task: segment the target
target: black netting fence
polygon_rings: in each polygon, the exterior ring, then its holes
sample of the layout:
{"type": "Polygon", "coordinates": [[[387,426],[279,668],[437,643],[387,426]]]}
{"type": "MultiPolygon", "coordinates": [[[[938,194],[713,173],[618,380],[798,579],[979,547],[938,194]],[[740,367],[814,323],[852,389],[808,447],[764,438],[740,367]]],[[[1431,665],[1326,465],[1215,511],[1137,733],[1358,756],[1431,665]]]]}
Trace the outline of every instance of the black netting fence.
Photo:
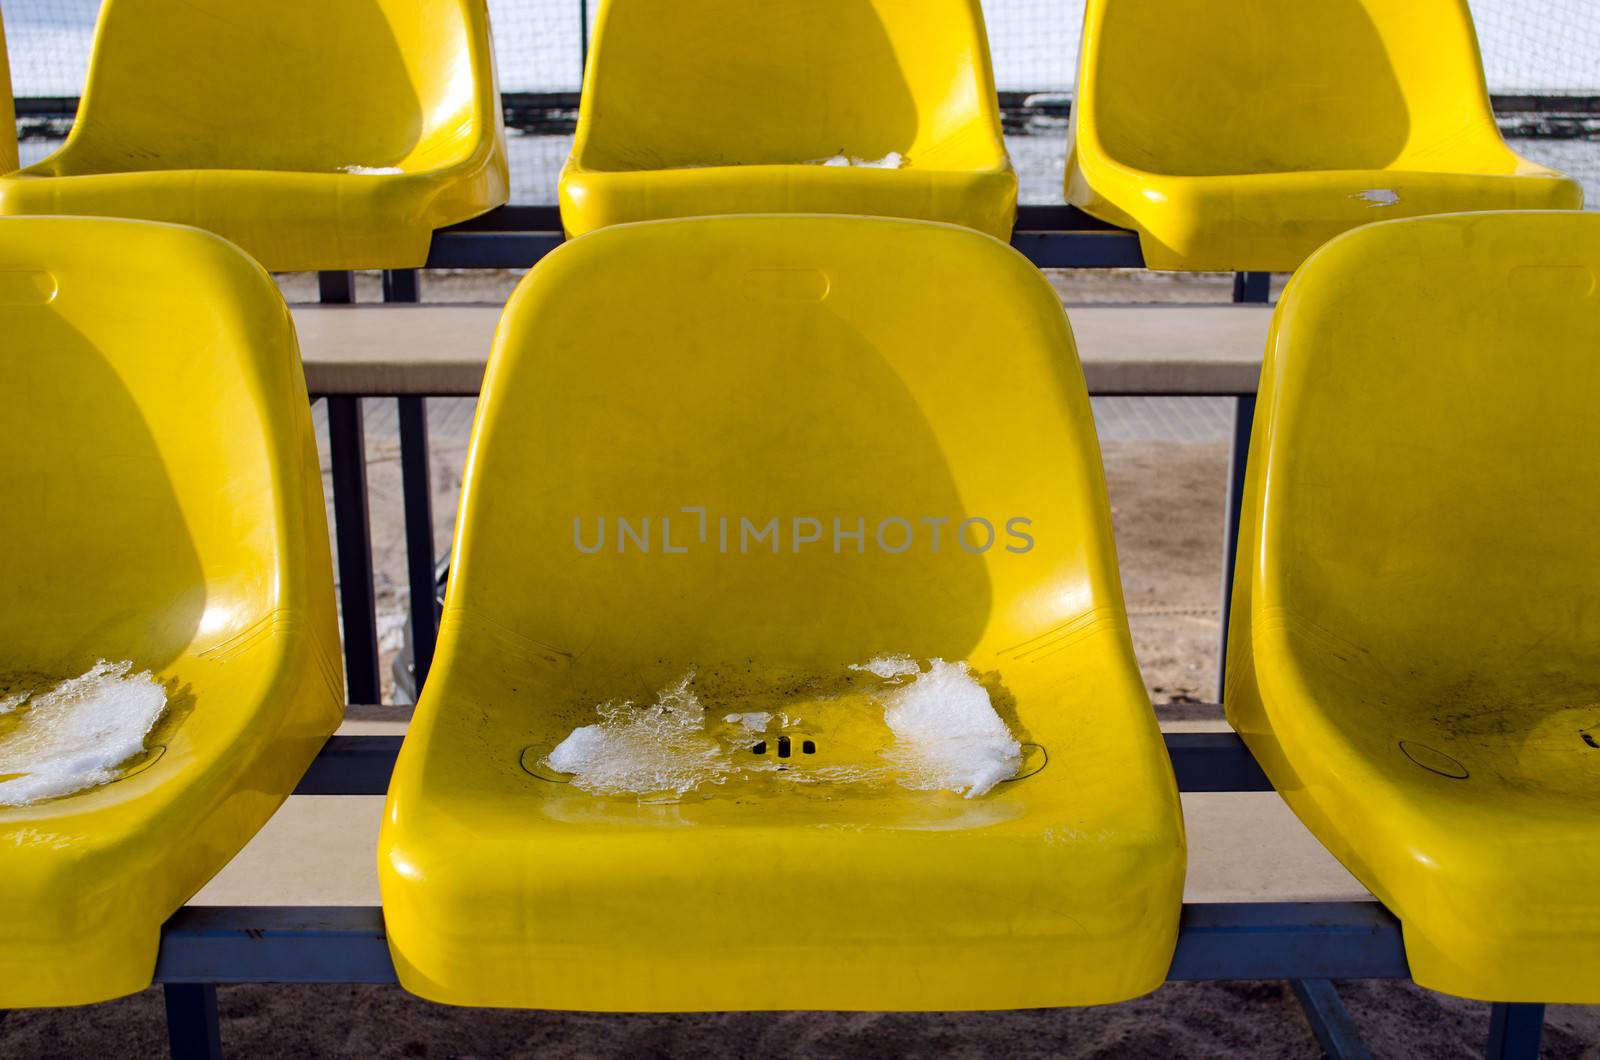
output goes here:
{"type": "MultiPolygon", "coordinates": [[[[1600,0],[1471,0],[1483,51],[1486,74],[1506,134],[1519,152],[1573,174],[1585,183],[1591,207],[1600,207],[1600,0]]],[[[501,87],[507,95],[515,202],[553,203],[556,176],[568,150],[585,38],[584,19],[592,20],[600,0],[490,0],[501,87]]],[[[1076,64],[1083,0],[984,0],[997,81],[1007,113],[1008,140],[1027,202],[1060,202],[1066,119],[1076,64]]],[[[1,0],[26,164],[52,151],[70,123],[71,103],[81,91],[99,0],[1,0]]]]}

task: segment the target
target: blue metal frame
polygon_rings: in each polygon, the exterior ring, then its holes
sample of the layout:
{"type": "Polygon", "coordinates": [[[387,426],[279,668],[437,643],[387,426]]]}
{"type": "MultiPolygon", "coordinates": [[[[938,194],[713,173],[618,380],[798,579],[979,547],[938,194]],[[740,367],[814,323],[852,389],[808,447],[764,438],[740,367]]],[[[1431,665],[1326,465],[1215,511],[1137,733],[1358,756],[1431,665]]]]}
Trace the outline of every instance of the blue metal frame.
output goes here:
{"type": "MultiPolygon", "coordinates": [[[[164,925],[154,981],[163,984],[270,983],[397,983],[380,910],[376,907],[196,907],[183,908],[164,925]]],[[[1399,923],[1375,902],[1336,903],[1201,903],[1185,905],[1180,919],[1180,935],[1167,981],[1266,980],[1295,978],[1408,978],[1399,923]]]]}
{"type": "MultiPolygon", "coordinates": [[[[557,207],[509,205],[434,233],[426,268],[528,268],[564,241],[557,207]]],[[[1011,243],[1039,268],[1143,268],[1144,262],[1136,233],[1101,222],[1073,206],[1021,205],[1011,243]]]]}
{"type": "Polygon", "coordinates": [[[214,983],[164,983],[164,996],[170,1055],[175,1060],[213,1060],[222,1056],[219,1013],[214,983]]]}
{"type": "Polygon", "coordinates": [[[1292,979],[1291,987],[1317,1040],[1330,1060],[1371,1060],[1371,1054],[1360,1040],[1359,1033],[1339,996],[1334,983],[1326,979],[1292,979]]]}
{"type": "MultiPolygon", "coordinates": [[[[431,665],[436,640],[437,620],[433,590],[435,561],[433,535],[433,511],[426,403],[425,396],[408,395],[397,397],[402,486],[409,594],[409,609],[414,687],[419,694],[431,665]]],[[[383,291],[385,303],[415,303],[420,301],[418,270],[385,270],[383,291]]]]}
{"type": "Polygon", "coordinates": [[[302,777],[293,793],[298,795],[386,795],[403,737],[387,735],[332,736],[302,777]]]}
{"type": "MultiPolygon", "coordinates": [[[[1257,401],[1256,393],[1235,394],[1234,422],[1229,455],[1229,482],[1225,510],[1224,543],[1216,696],[1219,701],[1225,700],[1226,665],[1232,590],[1236,570],[1238,541],[1249,449],[1257,401]]],[[[1271,274],[1260,272],[1235,273],[1232,299],[1236,303],[1267,303],[1270,299],[1271,274]]]]}
{"type": "Polygon", "coordinates": [[[378,651],[363,413],[360,397],[343,395],[326,398],[344,653],[348,699],[354,703],[377,703],[380,699],[378,651]]]}
{"type": "MultiPolygon", "coordinates": [[[[348,700],[358,703],[379,702],[378,654],[363,414],[360,396],[329,396],[326,401],[344,655],[348,700]]],[[[322,304],[351,304],[355,302],[355,275],[348,271],[319,273],[319,294],[322,304]]]]}
{"type": "Polygon", "coordinates": [[[1517,1003],[1513,1004],[1497,1004],[1492,1008],[1490,1038],[1486,1054],[1487,1060],[1536,1060],[1540,1052],[1545,1012],[1545,1005],[1517,1003]]]}

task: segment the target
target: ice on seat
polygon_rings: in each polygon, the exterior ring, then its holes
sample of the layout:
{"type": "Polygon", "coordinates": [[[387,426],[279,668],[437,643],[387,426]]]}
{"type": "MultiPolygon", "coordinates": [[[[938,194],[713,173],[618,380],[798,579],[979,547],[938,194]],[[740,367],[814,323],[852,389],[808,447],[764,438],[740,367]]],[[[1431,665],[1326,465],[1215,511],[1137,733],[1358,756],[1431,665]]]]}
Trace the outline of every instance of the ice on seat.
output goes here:
{"type": "Polygon", "coordinates": [[[731,4],[724,0],[629,0],[601,5],[586,74],[574,148],[559,183],[562,221],[571,236],[614,223],[711,214],[805,212],[912,217],[964,224],[1008,240],[1015,218],[1017,179],[1006,155],[980,0],[773,0],[731,4]]]}
{"type": "Polygon", "coordinates": [[[284,800],[340,718],[343,696],[323,495],[302,370],[288,313],[271,279],[241,251],[208,232],[147,222],[74,218],[0,218],[0,537],[6,552],[6,599],[0,621],[0,1008],[83,1004],[143,990],[152,981],[162,923],[235,854],[284,800]]]}
{"type": "Polygon", "coordinates": [[[1600,858],[1593,835],[1600,799],[1600,428],[1593,411],[1600,377],[1600,216],[1575,212],[1509,212],[1418,219],[1369,226],[1335,239],[1306,262],[1282,300],[1269,342],[1253,441],[1229,648],[1227,713],[1290,806],[1328,848],[1401,919],[1412,977],[1422,986],[1479,1000],[1600,1003],[1600,858]]]}
{"type": "Polygon", "coordinates": [[[430,999],[458,1004],[626,1011],[813,1009],[983,1009],[1115,1002],[1161,984],[1176,941],[1185,848],[1173,776],[1130,646],[1090,405],[1068,325],[1050,284],[1010,247],[962,227],[903,220],[767,214],[613,226],[569,242],[535,266],[510,301],[496,338],[472,441],[438,651],[394,774],[379,854],[389,944],[404,987],[430,999]]]}
{"type": "Polygon", "coordinates": [[[1502,140],[1493,117],[1467,0],[1244,0],[1208,7],[1201,18],[1188,0],[1088,0],[1066,181],[1068,201],[1107,221],[1138,230],[1146,266],[1157,269],[1290,271],[1329,238],[1361,224],[1416,215],[1474,210],[1579,208],[1583,191],[1577,182],[1515,154],[1502,140]]]}
{"type": "Polygon", "coordinates": [[[65,144],[51,156],[0,181],[0,214],[71,214],[140,218],[194,225],[222,234],[274,271],[422,266],[434,231],[506,202],[508,187],[503,128],[483,0],[188,0],[106,0],[101,9],[91,65],[76,122],[65,144]]]}

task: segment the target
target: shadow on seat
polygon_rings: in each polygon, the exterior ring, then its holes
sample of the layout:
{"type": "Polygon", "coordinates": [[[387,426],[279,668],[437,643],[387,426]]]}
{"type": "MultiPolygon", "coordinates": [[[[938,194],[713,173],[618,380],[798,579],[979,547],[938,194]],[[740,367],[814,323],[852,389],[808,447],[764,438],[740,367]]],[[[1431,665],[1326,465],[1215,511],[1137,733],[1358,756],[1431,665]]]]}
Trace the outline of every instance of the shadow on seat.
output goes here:
{"type": "Polygon", "coordinates": [[[0,540],[6,541],[8,605],[0,611],[0,695],[35,694],[0,715],[0,909],[0,1008],[79,1004],[136,992],[152,981],[161,923],[228,861],[285,798],[340,717],[343,699],[321,482],[294,336],[280,294],[256,264],[214,235],[172,226],[94,219],[0,218],[0,325],[7,339],[1,362],[0,540]],[[10,799],[10,782],[38,777],[39,768],[17,770],[18,744],[45,723],[29,714],[38,697],[101,660],[149,672],[167,691],[167,707],[136,756],[111,764],[111,782],[53,798],[10,799]]]}
{"type": "Polygon", "coordinates": [[[752,215],[615,226],[573,241],[543,260],[513,295],[497,336],[470,451],[438,653],[396,768],[380,844],[380,877],[391,949],[404,986],[427,998],[458,1004],[630,1011],[753,1009],[972,1009],[1108,1002],[1149,991],[1163,980],[1175,941],[1185,857],[1174,779],[1130,648],[1090,407],[1066,320],[1049,285],[1010,247],[960,227],[883,219],[752,215]],[[974,799],[882,780],[872,704],[838,684],[847,667],[887,653],[969,661],[1018,739],[1034,748],[1019,776],[974,799]],[[692,670],[710,733],[739,712],[770,712],[781,771],[731,771],[674,795],[593,794],[540,763],[604,703],[645,702],[692,670]]]}
{"type": "Polygon", "coordinates": [[[77,121],[60,151],[0,183],[0,213],[103,214],[192,224],[223,234],[273,270],[414,267],[426,259],[432,231],[504,203],[508,189],[502,123],[482,0],[347,0],[332,4],[300,0],[204,0],[178,5],[155,0],[107,0],[101,12],[93,58],[77,121]]]}
{"type": "Polygon", "coordinates": [[[1600,433],[1592,409],[1600,377],[1600,217],[1571,211],[1453,215],[1370,226],[1340,237],[1309,259],[1280,302],[1268,348],[1254,435],[1229,648],[1227,712],[1287,802],[1329,849],[1401,919],[1412,977],[1427,988],[1495,1002],[1600,1002],[1600,972],[1592,958],[1600,930],[1600,866],[1592,837],[1600,790],[1600,541],[1600,433]]]}
{"type": "Polygon", "coordinates": [[[709,214],[771,212],[822,212],[911,217],[956,222],[1009,239],[1015,216],[1016,180],[1005,151],[981,10],[977,0],[783,0],[757,5],[722,0],[631,0],[605,4],[599,14],[574,146],[559,183],[563,224],[572,236],[612,223],[709,214]],[[821,165],[825,159],[872,161],[900,155],[900,166],[821,165]]]}
{"type": "Polygon", "coordinates": [[[1583,195],[1577,183],[1516,155],[1502,141],[1490,108],[1470,14],[1464,0],[1431,0],[1402,4],[1355,0],[1244,0],[1196,19],[1175,0],[1093,0],[1088,4],[1067,182],[1067,200],[1106,220],[1139,230],[1147,266],[1164,269],[1289,270],[1330,237],[1359,224],[1420,214],[1507,208],[1579,208],[1583,195]]]}

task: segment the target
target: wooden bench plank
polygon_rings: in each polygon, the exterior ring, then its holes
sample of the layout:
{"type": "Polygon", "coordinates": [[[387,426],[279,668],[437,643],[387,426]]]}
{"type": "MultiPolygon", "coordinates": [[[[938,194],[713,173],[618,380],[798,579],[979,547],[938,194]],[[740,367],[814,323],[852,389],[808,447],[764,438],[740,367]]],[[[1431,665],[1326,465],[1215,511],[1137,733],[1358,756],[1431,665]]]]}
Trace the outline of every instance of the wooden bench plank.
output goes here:
{"type": "MultiPolygon", "coordinates": [[[[468,396],[477,394],[501,309],[498,305],[423,305],[295,306],[292,311],[299,335],[308,388],[314,394],[468,396]]],[[[1091,393],[1110,395],[1225,395],[1255,392],[1272,307],[1259,305],[1092,305],[1067,307],[1091,393]]]]}

